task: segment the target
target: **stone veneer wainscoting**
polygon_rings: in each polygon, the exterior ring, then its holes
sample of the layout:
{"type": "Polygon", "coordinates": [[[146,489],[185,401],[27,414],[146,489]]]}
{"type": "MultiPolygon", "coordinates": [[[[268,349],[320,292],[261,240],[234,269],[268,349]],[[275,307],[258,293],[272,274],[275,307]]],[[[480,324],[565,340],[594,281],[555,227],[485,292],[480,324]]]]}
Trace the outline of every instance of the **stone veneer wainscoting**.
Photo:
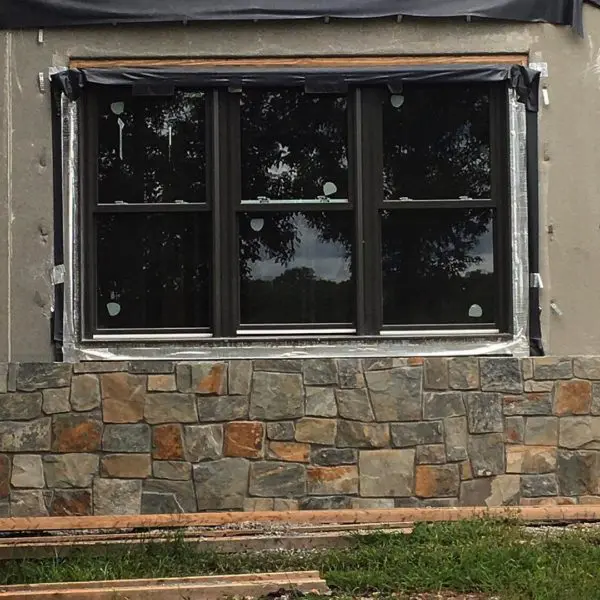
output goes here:
{"type": "Polygon", "coordinates": [[[0,364],[0,516],[164,513],[230,510],[266,510],[470,505],[551,504],[600,502],[600,357],[530,358],[456,358],[269,360],[179,363],[175,362],[0,364]]]}

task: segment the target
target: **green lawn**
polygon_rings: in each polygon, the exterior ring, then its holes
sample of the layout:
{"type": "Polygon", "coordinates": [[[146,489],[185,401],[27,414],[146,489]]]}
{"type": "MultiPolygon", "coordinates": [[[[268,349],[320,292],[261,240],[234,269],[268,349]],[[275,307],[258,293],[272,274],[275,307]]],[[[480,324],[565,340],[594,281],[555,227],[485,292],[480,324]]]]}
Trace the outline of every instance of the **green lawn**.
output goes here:
{"type": "Polygon", "coordinates": [[[257,554],[223,555],[190,551],[180,540],[167,545],[146,545],[122,554],[99,558],[80,552],[64,559],[0,562],[0,585],[35,582],[183,576],[261,571],[318,569],[338,596],[346,596],[381,592],[382,595],[446,590],[467,593],[477,592],[507,600],[527,599],[544,600],[600,600],[600,529],[570,531],[560,534],[530,534],[514,523],[482,520],[452,523],[418,524],[411,535],[378,533],[358,538],[350,549],[313,552],[277,552],[257,554]]]}

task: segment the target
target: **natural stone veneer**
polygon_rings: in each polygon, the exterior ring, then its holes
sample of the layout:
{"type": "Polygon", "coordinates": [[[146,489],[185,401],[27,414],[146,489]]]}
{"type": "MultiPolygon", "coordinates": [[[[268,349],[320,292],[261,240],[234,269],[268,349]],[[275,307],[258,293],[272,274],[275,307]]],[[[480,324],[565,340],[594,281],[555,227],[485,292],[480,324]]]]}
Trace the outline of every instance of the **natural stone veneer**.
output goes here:
{"type": "Polygon", "coordinates": [[[183,362],[159,361],[22,364],[0,364],[0,516],[166,513],[223,510],[276,510],[432,506],[591,503],[600,499],[600,357],[487,358],[467,357],[439,358],[301,359],[183,362]]]}

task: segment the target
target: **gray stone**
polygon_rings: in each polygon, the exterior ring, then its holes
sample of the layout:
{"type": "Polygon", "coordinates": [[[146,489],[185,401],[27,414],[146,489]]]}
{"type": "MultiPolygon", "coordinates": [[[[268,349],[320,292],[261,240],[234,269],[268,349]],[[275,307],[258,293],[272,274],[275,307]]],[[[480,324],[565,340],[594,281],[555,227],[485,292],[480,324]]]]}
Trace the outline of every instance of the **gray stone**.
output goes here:
{"type": "Polygon", "coordinates": [[[86,488],[92,485],[93,478],[97,475],[99,466],[99,458],[97,455],[88,453],[67,453],[69,454],[47,455],[43,457],[43,464],[46,482],[49,488],[86,488]]]}
{"type": "MultiPolygon", "coordinates": [[[[174,503],[177,508],[176,513],[192,512],[196,512],[197,508],[195,489],[192,481],[173,481],[162,479],[148,479],[143,482],[142,491],[144,495],[148,493],[157,494],[171,495],[174,503]]],[[[142,512],[144,512],[144,508],[142,504],[142,512]]]]}
{"type": "Polygon", "coordinates": [[[394,498],[394,508],[417,508],[422,506],[422,501],[417,498],[411,497],[406,497],[402,498],[394,498]]]}
{"type": "Polygon", "coordinates": [[[89,361],[87,362],[74,363],[73,367],[73,371],[75,374],[84,373],[97,373],[120,372],[124,372],[128,370],[128,365],[126,362],[114,361],[89,361]]]}
{"type": "Polygon", "coordinates": [[[494,478],[488,477],[486,478],[480,478],[461,482],[460,486],[459,505],[464,506],[486,506],[486,500],[491,496],[491,485],[494,478]]]}
{"type": "Polygon", "coordinates": [[[11,485],[16,488],[44,488],[45,482],[41,456],[37,455],[17,455],[13,457],[12,468],[11,485]]]}
{"type": "Polygon", "coordinates": [[[466,415],[462,392],[428,392],[423,395],[423,419],[432,420],[466,415]]]}
{"type": "Polygon", "coordinates": [[[53,414],[69,412],[71,409],[69,401],[70,393],[70,388],[61,388],[55,389],[43,390],[42,394],[43,398],[42,403],[42,409],[44,413],[49,415],[53,414]]]}
{"type": "Polygon", "coordinates": [[[310,497],[302,498],[299,502],[299,506],[300,510],[331,510],[350,509],[352,505],[352,498],[347,496],[330,496],[314,497],[310,497]]]}
{"type": "Polygon", "coordinates": [[[229,395],[234,396],[240,395],[243,396],[247,396],[250,394],[253,368],[251,360],[234,360],[229,363],[228,375],[229,395]]]}
{"type": "Polygon", "coordinates": [[[505,396],[503,399],[503,408],[505,416],[516,415],[552,415],[553,410],[552,405],[552,400],[550,394],[546,393],[534,393],[516,396],[505,396]]]}
{"type": "Polygon", "coordinates": [[[312,451],[311,456],[311,463],[316,465],[327,466],[331,466],[352,464],[356,464],[357,460],[357,451],[350,448],[317,448],[312,451]]]}
{"type": "Polygon", "coordinates": [[[366,373],[366,378],[376,419],[380,421],[413,421],[421,419],[422,383],[422,368],[395,368],[385,371],[370,371],[366,373]]]}
{"type": "Polygon", "coordinates": [[[248,485],[249,461],[242,458],[226,458],[194,465],[193,470],[193,476],[195,483],[198,510],[242,509],[244,503],[244,499],[247,495],[248,485]]]}
{"type": "Polygon", "coordinates": [[[446,461],[446,453],[444,444],[430,444],[428,445],[423,445],[417,446],[416,461],[417,464],[444,464],[446,461]]]}
{"type": "Polygon", "coordinates": [[[48,512],[45,504],[43,492],[40,490],[11,490],[10,503],[11,517],[32,517],[47,516],[48,512]]]}
{"type": "Polygon", "coordinates": [[[10,421],[0,422],[0,452],[28,452],[49,451],[51,442],[51,418],[42,418],[33,421],[25,422],[16,422],[10,421]]]}
{"type": "Polygon", "coordinates": [[[479,360],[475,357],[458,357],[450,360],[448,365],[449,373],[449,386],[451,389],[464,390],[473,390],[478,389],[480,385],[479,368],[479,360]]]}
{"type": "Polygon", "coordinates": [[[37,418],[42,416],[42,393],[7,393],[5,394],[0,394],[0,420],[28,420],[37,418]]]}
{"type": "Polygon", "coordinates": [[[71,382],[71,365],[67,363],[50,363],[20,363],[17,368],[16,381],[16,389],[20,391],[34,391],[39,389],[68,387],[71,382]]]}
{"type": "Polygon", "coordinates": [[[203,395],[216,395],[220,396],[227,395],[228,389],[228,364],[224,362],[201,362],[192,364],[190,373],[191,385],[191,391],[203,395]]]}
{"type": "Polygon", "coordinates": [[[444,428],[447,459],[452,462],[465,460],[468,458],[467,447],[467,421],[466,417],[453,417],[444,420],[444,428]]]}
{"type": "Polygon", "coordinates": [[[291,441],[295,439],[295,423],[291,421],[280,421],[278,422],[267,423],[267,438],[271,440],[282,441],[291,441]]]}
{"type": "Polygon", "coordinates": [[[558,455],[556,476],[557,475],[560,496],[573,496],[594,495],[598,493],[600,489],[600,453],[592,451],[577,451],[559,450],[558,455]]]}
{"type": "Polygon", "coordinates": [[[248,397],[240,395],[231,395],[229,396],[198,396],[197,401],[198,418],[200,422],[227,422],[237,420],[247,419],[249,407],[248,397]]]}
{"type": "Polygon", "coordinates": [[[448,359],[444,358],[426,358],[424,364],[424,385],[425,389],[436,390],[446,390],[449,386],[448,359]]]}
{"type": "Polygon", "coordinates": [[[303,361],[302,366],[302,371],[305,385],[337,385],[338,381],[336,363],[334,359],[324,359],[308,359],[303,361]]]}
{"type": "Polygon", "coordinates": [[[499,395],[490,393],[484,393],[471,392],[463,394],[467,409],[468,424],[470,433],[494,433],[503,431],[503,422],[502,405],[499,395]]]}
{"type": "Polygon", "coordinates": [[[600,415],[600,383],[592,383],[592,394],[591,415],[600,415]]]}
{"type": "Polygon", "coordinates": [[[366,358],[362,360],[364,371],[368,371],[387,370],[393,368],[394,363],[392,358],[366,358]]]}
{"type": "Polygon", "coordinates": [[[206,460],[216,459],[221,457],[223,452],[223,427],[220,425],[193,425],[184,427],[184,438],[185,454],[186,460],[193,462],[200,462],[206,460]]]}
{"type": "Polygon", "coordinates": [[[102,441],[102,450],[110,452],[121,452],[140,453],[149,452],[151,448],[151,436],[150,427],[146,424],[141,423],[137,424],[105,424],[102,441]]]}
{"type": "Polygon", "coordinates": [[[573,369],[575,377],[585,379],[600,380],[600,357],[597,356],[593,357],[576,357],[573,361],[573,369]]]}
{"type": "Polygon", "coordinates": [[[395,508],[395,502],[393,498],[351,498],[351,508],[358,510],[383,509],[391,509],[395,508]]]}
{"type": "Polygon", "coordinates": [[[133,361],[128,364],[128,371],[133,374],[169,374],[174,372],[174,365],[172,361],[150,360],[136,360],[138,361],[133,361]]]}
{"type": "Polygon", "coordinates": [[[537,474],[546,473],[555,471],[557,462],[555,447],[537,446],[508,445],[506,448],[506,473],[537,474]]]}
{"type": "Polygon", "coordinates": [[[337,359],[337,365],[339,384],[341,388],[361,388],[365,387],[365,382],[360,359],[337,359]]]}
{"type": "Polygon", "coordinates": [[[70,402],[74,411],[87,411],[92,410],[100,406],[101,399],[99,382],[96,376],[92,374],[83,374],[72,377],[70,402]]]}
{"type": "Polygon", "coordinates": [[[600,417],[576,416],[571,417],[563,417],[559,419],[559,445],[566,448],[575,449],[585,446],[596,439],[600,439],[600,417]]]}
{"type": "Polygon", "coordinates": [[[181,461],[154,461],[152,467],[154,477],[160,479],[174,480],[183,481],[191,479],[191,472],[192,468],[190,463],[181,461]]]}
{"type": "Polygon", "coordinates": [[[198,420],[195,398],[192,394],[165,393],[157,393],[146,396],[144,408],[144,417],[147,422],[151,424],[172,423],[191,423],[199,421],[198,420]]]}
{"type": "Polygon", "coordinates": [[[391,433],[392,445],[399,448],[427,444],[434,444],[443,443],[443,427],[441,421],[425,421],[420,422],[394,423],[390,425],[391,433]]]}
{"type": "Polygon", "coordinates": [[[525,380],[524,383],[524,391],[527,393],[536,393],[545,392],[547,393],[552,392],[554,385],[554,381],[536,380],[525,380]]]}
{"type": "Polygon", "coordinates": [[[374,421],[374,416],[368,394],[366,389],[340,389],[335,392],[337,400],[339,414],[342,418],[359,421],[374,421]]]}
{"type": "Polygon", "coordinates": [[[134,515],[141,513],[141,504],[142,482],[138,480],[106,479],[95,478],[93,484],[93,502],[95,515],[134,515]]]}
{"type": "Polygon", "coordinates": [[[473,473],[476,477],[498,475],[504,473],[504,448],[503,435],[498,433],[471,435],[468,440],[468,453],[471,461],[473,473]]]}
{"type": "Polygon", "coordinates": [[[307,417],[299,420],[296,424],[295,441],[323,445],[334,445],[336,437],[336,432],[337,424],[335,420],[329,419],[307,417]]]}
{"type": "Polygon", "coordinates": [[[19,363],[8,363],[7,387],[7,392],[13,392],[17,390],[17,375],[19,367],[19,363]]]}
{"type": "Polygon", "coordinates": [[[254,361],[254,371],[260,371],[278,373],[302,373],[302,368],[303,360],[297,359],[263,359],[254,361]]]}
{"type": "Polygon", "coordinates": [[[526,444],[531,445],[557,446],[558,442],[558,418],[541,416],[542,417],[527,417],[525,425],[525,434],[524,439],[526,444]]]}
{"type": "Polygon", "coordinates": [[[0,500],[0,518],[9,518],[10,516],[10,504],[9,500],[0,500]]]}
{"type": "Polygon", "coordinates": [[[0,394],[8,392],[8,372],[9,368],[7,363],[0,363],[0,394]]]}
{"type": "Polygon", "coordinates": [[[568,379],[573,378],[573,367],[571,358],[565,357],[536,357],[530,360],[532,360],[534,378],[538,380],[545,380],[568,379]]]}
{"type": "Polygon", "coordinates": [[[484,391],[512,393],[521,393],[523,390],[523,383],[519,360],[515,358],[480,358],[480,366],[481,388],[484,391]]]}
{"type": "MultiPolygon", "coordinates": [[[[505,427],[504,431],[506,443],[513,444],[520,444],[524,443],[525,433],[525,421],[524,417],[518,416],[505,417],[505,427]]],[[[532,417],[535,418],[546,418],[544,417],[532,417]]]]}
{"type": "Polygon", "coordinates": [[[495,506],[518,505],[520,501],[521,490],[520,479],[520,475],[501,475],[492,478],[491,493],[486,501],[486,505],[490,507],[495,506]]]}
{"type": "Polygon", "coordinates": [[[304,392],[302,380],[302,376],[298,374],[262,372],[255,372],[253,376],[253,382],[250,400],[250,419],[273,421],[288,419],[294,419],[303,416],[304,410],[304,392]]]}
{"type": "Polygon", "coordinates": [[[458,500],[455,498],[426,498],[421,501],[420,506],[426,508],[447,508],[454,507],[458,506],[458,500]]]}
{"type": "Polygon", "coordinates": [[[523,380],[529,380],[533,379],[533,363],[531,358],[522,358],[521,361],[521,369],[523,376],[523,380]]]}
{"type": "Polygon", "coordinates": [[[523,475],[521,478],[521,495],[526,498],[539,497],[556,496],[558,492],[556,477],[554,474],[537,474],[533,475],[523,475]]]}
{"type": "Polygon", "coordinates": [[[377,424],[340,420],[337,429],[336,446],[343,448],[379,448],[388,446],[390,442],[390,438],[389,429],[387,424],[377,424]]]}
{"type": "Polygon", "coordinates": [[[181,506],[174,495],[173,493],[142,492],[141,507],[141,514],[175,514],[182,513],[181,506]]]}
{"type": "Polygon", "coordinates": [[[382,450],[360,451],[359,456],[360,490],[360,495],[364,497],[403,497],[412,496],[414,492],[414,472],[415,450],[382,450]]]}
{"type": "Polygon", "coordinates": [[[305,391],[306,395],[306,416],[329,417],[333,417],[337,416],[337,406],[333,387],[307,387],[305,391]]]}
{"type": "Polygon", "coordinates": [[[279,462],[257,462],[251,464],[250,471],[250,485],[249,487],[250,495],[261,497],[300,497],[306,494],[306,474],[305,467],[301,465],[279,462]]]}

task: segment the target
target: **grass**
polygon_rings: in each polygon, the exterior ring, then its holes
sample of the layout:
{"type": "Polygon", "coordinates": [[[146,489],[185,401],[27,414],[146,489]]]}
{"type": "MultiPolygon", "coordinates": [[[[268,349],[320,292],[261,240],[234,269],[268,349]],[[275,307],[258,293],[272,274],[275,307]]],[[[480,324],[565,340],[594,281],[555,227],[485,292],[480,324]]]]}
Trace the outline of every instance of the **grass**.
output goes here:
{"type": "Polygon", "coordinates": [[[64,559],[27,560],[0,562],[0,585],[23,583],[180,576],[289,570],[319,570],[339,596],[362,595],[379,592],[383,595],[448,590],[464,593],[481,593],[507,600],[600,600],[600,532],[596,530],[576,530],[557,535],[532,535],[512,521],[477,520],[452,523],[418,524],[411,535],[392,535],[376,533],[356,538],[353,548],[313,552],[276,552],[256,554],[223,555],[192,551],[179,538],[166,545],[145,545],[117,555],[98,557],[81,550],[64,559]]]}

